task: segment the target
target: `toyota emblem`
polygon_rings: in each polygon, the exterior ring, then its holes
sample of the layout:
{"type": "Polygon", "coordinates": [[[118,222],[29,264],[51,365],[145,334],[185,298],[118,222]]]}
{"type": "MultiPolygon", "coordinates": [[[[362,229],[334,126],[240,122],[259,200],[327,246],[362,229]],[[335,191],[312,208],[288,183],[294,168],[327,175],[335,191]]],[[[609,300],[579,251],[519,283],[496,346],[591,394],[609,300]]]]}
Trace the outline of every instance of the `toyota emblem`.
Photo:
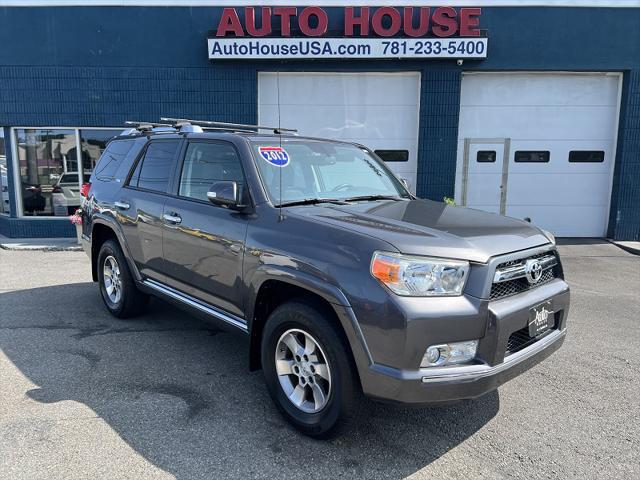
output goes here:
{"type": "Polygon", "coordinates": [[[528,259],[525,264],[525,271],[526,277],[529,283],[533,284],[537,283],[540,279],[542,275],[543,271],[542,266],[537,259],[528,259]]]}

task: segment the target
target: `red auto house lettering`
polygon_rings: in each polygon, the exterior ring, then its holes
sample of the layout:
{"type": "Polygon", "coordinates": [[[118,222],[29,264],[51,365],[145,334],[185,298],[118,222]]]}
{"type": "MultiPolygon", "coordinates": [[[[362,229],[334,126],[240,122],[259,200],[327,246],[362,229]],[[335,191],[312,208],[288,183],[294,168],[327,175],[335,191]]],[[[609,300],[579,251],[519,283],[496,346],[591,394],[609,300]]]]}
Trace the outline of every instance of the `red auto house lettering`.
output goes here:
{"type": "Polygon", "coordinates": [[[208,40],[209,58],[213,60],[230,59],[242,59],[383,58],[428,58],[481,59],[487,56],[488,39],[480,27],[481,9],[469,7],[460,8],[448,7],[344,7],[342,11],[315,6],[301,7],[266,7],[224,8],[208,40]]]}
{"type": "Polygon", "coordinates": [[[481,26],[482,8],[440,6],[420,7],[388,6],[361,6],[327,7],[309,5],[301,7],[289,6],[223,8],[212,20],[212,27],[208,36],[208,56],[217,68],[224,68],[230,61],[266,61],[258,73],[258,120],[263,123],[296,125],[301,135],[335,138],[367,144],[397,176],[406,182],[415,194],[418,185],[420,88],[421,77],[419,62],[458,65],[466,60],[480,62],[487,57],[488,46],[487,31],[481,26]],[[318,72],[312,65],[315,60],[334,61],[331,69],[318,72]],[[377,67],[355,73],[351,71],[354,65],[365,65],[372,60],[386,72],[377,67]],[[394,61],[408,65],[400,71],[388,71],[394,61]],[[279,71],[283,62],[287,62],[290,72],[279,71]],[[276,91],[287,92],[283,97],[275,96],[276,91]],[[308,73],[295,72],[304,68],[308,73]],[[308,97],[313,90],[314,100],[308,97]]]}

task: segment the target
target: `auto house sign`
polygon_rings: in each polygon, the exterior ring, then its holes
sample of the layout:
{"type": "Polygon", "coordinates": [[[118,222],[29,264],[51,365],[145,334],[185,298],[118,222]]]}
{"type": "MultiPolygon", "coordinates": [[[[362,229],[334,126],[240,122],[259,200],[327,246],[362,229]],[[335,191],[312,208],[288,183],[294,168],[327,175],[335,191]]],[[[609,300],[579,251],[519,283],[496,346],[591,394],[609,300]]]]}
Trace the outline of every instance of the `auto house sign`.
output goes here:
{"type": "Polygon", "coordinates": [[[310,6],[301,8],[295,7],[277,6],[266,7],[224,8],[208,38],[208,55],[211,60],[243,59],[384,58],[452,58],[456,59],[487,58],[488,39],[480,27],[481,8],[427,7],[346,7],[342,10],[310,6]],[[335,15],[340,18],[332,19],[330,15],[335,15]]]}

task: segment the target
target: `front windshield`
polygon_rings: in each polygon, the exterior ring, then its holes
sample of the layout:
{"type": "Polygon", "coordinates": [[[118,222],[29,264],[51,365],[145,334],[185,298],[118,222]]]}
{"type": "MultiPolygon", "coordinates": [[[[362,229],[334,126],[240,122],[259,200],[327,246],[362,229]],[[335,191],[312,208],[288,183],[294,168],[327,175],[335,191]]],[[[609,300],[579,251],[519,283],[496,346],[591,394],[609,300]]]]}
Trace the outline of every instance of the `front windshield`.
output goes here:
{"type": "Polygon", "coordinates": [[[396,178],[381,165],[380,161],[363,149],[353,145],[313,140],[283,139],[281,147],[279,141],[253,141],[252,145],[258,167],[264,184],[272,201],[275,205],[301,201],[319,199],[345,200],[360,197],[410,197],[407,192],[396,178]]]}

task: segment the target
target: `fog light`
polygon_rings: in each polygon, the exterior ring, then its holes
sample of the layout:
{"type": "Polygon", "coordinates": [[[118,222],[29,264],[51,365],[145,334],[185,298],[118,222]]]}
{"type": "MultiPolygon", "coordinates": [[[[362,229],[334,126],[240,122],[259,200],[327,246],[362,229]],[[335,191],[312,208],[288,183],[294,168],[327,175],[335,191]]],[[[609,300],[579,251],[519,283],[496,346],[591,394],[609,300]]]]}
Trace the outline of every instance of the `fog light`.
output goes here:
{"type": "Polygon", "coordinates": [[[441,356],[440,351],[440,349],[436,346],[432,346],[427,349],[425,356],[424,354],[423,364],[424,363],[426,362],[432,365],[436,365],[441,356]]]}
{"type": "Polygon", "coordinates": [[[474,358],[477,350],[478,340],[468,341],[436,345],[428,347],[420,365],[421,368],[457,364],[468,362],[474,358]]]}

